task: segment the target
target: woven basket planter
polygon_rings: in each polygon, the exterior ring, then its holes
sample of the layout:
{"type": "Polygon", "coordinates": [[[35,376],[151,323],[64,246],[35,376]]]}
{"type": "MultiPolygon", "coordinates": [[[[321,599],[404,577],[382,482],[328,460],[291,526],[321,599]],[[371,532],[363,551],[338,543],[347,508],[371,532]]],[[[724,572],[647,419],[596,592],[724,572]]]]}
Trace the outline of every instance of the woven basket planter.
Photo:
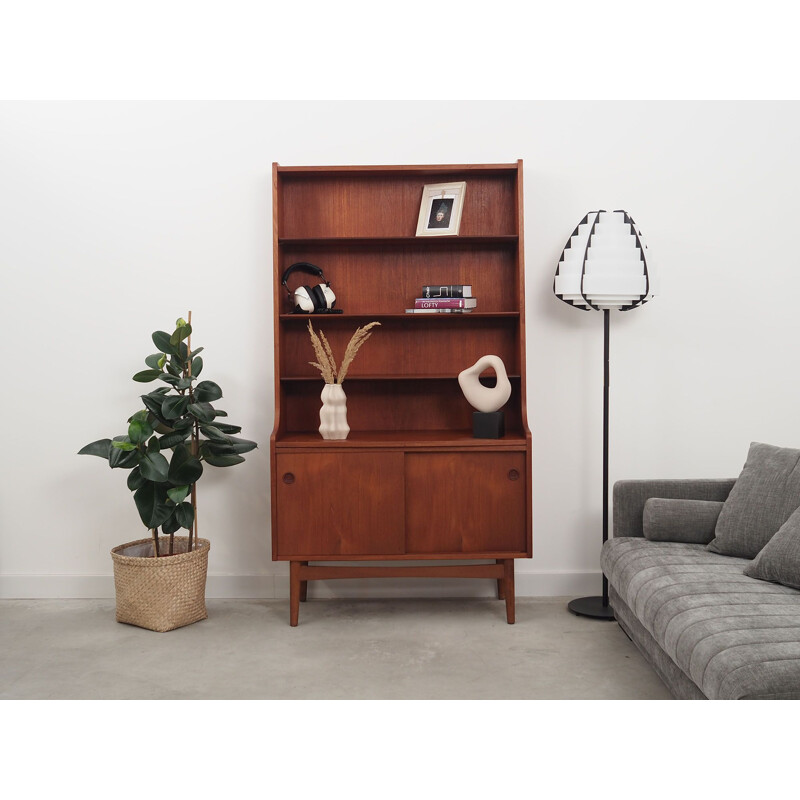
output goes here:
{"type": "MultiPolygon", "coordinates": [[[[188,537],[175,536],[174,541],[174,556],[153,557],[153,538],[146,538],[118,546],[111,551],[113,563],[116,594],[116,621],[160,632],[166,632],[207,618],[205,590],[210,542],[204,539],[197,539],[195,549],[187,553],[188,537]]],[[[169,537],[159,537],[159,552],[168,553],[169,537]]]]}

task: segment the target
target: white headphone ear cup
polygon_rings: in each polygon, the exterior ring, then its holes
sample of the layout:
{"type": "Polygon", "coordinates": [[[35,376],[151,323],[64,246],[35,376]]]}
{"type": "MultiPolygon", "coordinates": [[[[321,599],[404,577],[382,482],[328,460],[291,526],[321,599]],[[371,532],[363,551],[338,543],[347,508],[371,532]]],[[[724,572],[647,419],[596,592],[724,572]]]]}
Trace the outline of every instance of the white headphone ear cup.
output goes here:
{"type": "Polygon", "coordinates": [[[325,299],[327,309],[332,309],[336,301],[336,298],[334,293],[330,287],[326,285],[322,285],[320,288],[323,295],[325,299]]]}
{"type": "Polygon", "coordinates": [[[295,304],[301,311],[309,313],[313,312],[314,308],[314,304],[309,294],[307,287],[303,286],[296,290],[294,294],[294,298],[295,304]]]}

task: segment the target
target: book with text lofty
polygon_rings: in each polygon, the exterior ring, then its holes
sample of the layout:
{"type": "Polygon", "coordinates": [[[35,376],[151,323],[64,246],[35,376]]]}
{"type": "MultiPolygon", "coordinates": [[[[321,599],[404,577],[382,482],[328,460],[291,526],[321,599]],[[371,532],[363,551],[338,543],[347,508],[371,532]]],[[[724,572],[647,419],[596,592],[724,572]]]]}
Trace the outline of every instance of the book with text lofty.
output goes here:
{"type": "Polygon", "coordinates": [[[410,314],[467,314],[472,312],[472,308],[412,308],[410,309],[406,309],[405,313],[410,314]]]}
{"type": "Polygon", "coordinates": [[[442,309],[446,308],[455,309],[472,309],[476,307],[477,303],[476,298],[456,298],[452,297],[432,298],[415,298],[414,307],[420,309],[442,309]]]}
{"type": "Polygon", "coordinates": [[[465,298],[472,297],[472,285],[426,285],[422,287],[422,297],[426,299],[437,298],[465,298]]]}

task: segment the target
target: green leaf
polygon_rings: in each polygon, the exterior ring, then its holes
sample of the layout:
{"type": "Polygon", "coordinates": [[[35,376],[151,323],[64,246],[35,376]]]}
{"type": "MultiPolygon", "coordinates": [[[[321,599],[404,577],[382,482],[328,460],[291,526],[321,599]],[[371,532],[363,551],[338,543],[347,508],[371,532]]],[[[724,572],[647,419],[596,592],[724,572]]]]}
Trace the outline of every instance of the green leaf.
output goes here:
{"type": "Polygon", "coordinates": [[[208,443],[211,452],[216,455],[229,454],[240,454],[252,451],[257,448],[257,443],[249,440],[232,437],[228,437],[227,443],[213,441],[208,443]]]}
{"type": "Polygon", "coordinates": [[[227,434],[235,434],[241,432],[241,426],[231,425],[233,424],[223,423],[216,420],[214,422],[214,427],[221,431],[222,433],[227,434]]]}
{"type": "Polygon", "coordinates": [[[179,486],[167,490],[167,494],[170,500],[177,504],[181,503],[188,495],[191,487],[187,485],[179,486]]]}
{"type": "Polygon", "coordinates": [[[176,510],[174,506],[170,507],[171,514],[168,519],[163,522],[161,528],[163,533],[170,534],[174,533],[181,527],[175,512],[176,510]]]}
{"type": "Polygon", "coordinates": [[[191,326],[187,324],[179,325],[170,337],[170,344],[176,347],[184,340],[188,338],[191,334],[192,330],[191,326]]]}
{"type": "Polygon", "coordinates": [[[180,379],[176,376],[169,373],[160,373],[158,377],[165,382],[173,386],[177,384],[180,379]]]}
{"type": "Polygon", "coordinates": [[[234,454],[216,454],[209,450],[203,453],[205,461],[213,466],[220,467],[226,467],[235,465],[245,461],[244,457],[234,454]]]}
{"type": "Polygon", "coordinates": [[[185,414],[191,399],[187,396],[171,396],[166,398],[163,404],[162,409],[163,416],[169,420],[177,419],[185,414]]]}
{"type": "Polygon", "coordinates": [[[222,391],[218,384],[217,384],[212,381],[203,381],[198,383],[194,392],[195,400],[198,402],[205,402],[210,403],[222,397],[223,396],[222,391]]]}
{"type": "Polygon", "coordinates": [[[150,369],[161,371],[162,364],[161,359],[163,358],[163,354],[159,352],[151,355],[146,358],[145,362],[150,369]]]}
{"type": "Polygon", "coordinates": [[[187,416],[178,419],[171,423],[176,431],[184,431],[189,432],[194,422],[194,418],[191,416],[187,416]]]}
{"type": "Polygon", "coordinates": [[[116,436],[112,442],[110,450],[109,463],[111,468],[132,469],[138,465],[141,455],[135,446],[130,450],[120,448],[114,445],[115,442],[129,444],[131,444],[128,436],[116,436]]]}
{"type": "Polygon", "coordinates": [[[160,526],[170,517],[173,512],[172,508],[166,504],[166,488],[161,484],[155,483],[148,480],[134,492],[134,500],[141,519],[145,526],[151,529],[160,526]]]}
{"type": "Polygon", "coordinates": [[[129,441],[113,441],[111,444],[112,448],[115,448],[122,451],[128,452],[136,450],[136,445],[129,441]]]}
{"type": "Polygon", "coordinates": [[[257,448],[258,446],[256,442],[238,437],[229,437],[229,441],[235,452],[238,454],[249,452],[257,448]]]}
{"type": "Polygon", "coordinates": [[[184,502],[177,506],[175,511],[175,515],[182,528],[191,529],[194,519],[194,510],[191,503],[184,502]]]}
{"type": "Polygon", "coordinates": [[[156,369],[149,369],[137,373],[133,376],[133,380],[139,382],[150,382],[159,378],[162,374],[160,370],[156,369]]]}
{"type": "Polygon", "coordinates": [[[202,433],[210,439],[216,442],[220,442],[225,444],[229,443],[229,437],[217,427],[213,425],[206,425],[208,424],[199,426],[202,433]]]}
{"type": "Polygon", "coordinates": [[[159,393],[152,393],[150,394],[141,396],[142,401],[145,406],[155,417],[159,422],[166,423],[163,413],[162,408],[165,398],[163,394],[159,393]]]}
{"type": "Polygon", "coordinates": [[[199,357],[192,357],[191,368],[191,372],[194,377],[199,376],[202,370],[203,366],[203,359],[199,357]]]}
{"type": "Polygon", "coordinates": [[[238,455],[229,451],[233,449],[231,445],[214,445],[208,442],[201,444],[201,452],[205,461],[213,466],[220,467],[232,466],[243,462],[245,459],[238,455]]]}
{"type": "Polygon", "coordinates": [[[192,384],[195,378],[191,376],[184,377],[186,378],[181,378],[175,386],[176,390],[183,391],[189,388],[192,384]]]}
{"type": "Polygon", "coordinates": [[[183,432],[177,431],[163,436],[159,442],[161,449],[167,449],[172,448],[179,444],[183,443],[190,435],[190,431],[187,430],[183,432]]]}
{"type": "Polygon", "coordinates": [[[200,355],[198,354],[204,350],[204,348],[202,347],[200,347],[193,350],[192,353],[193,356],[200,355]]]}
{"type": "Polygon", "coordinates": [[[134,491],[141,487],[145,483],[145,479],[141,475],[141,471],[137,465],[130,473],[127,479],[127,487],[132,491],[134,491]]]}
{"type": "Polygon", "coordinates": [[[202,474],[203,470],[202,464],[199,459],[192,455],[190,449],[185,445],[181,444],[176,446],[174,450],[170,465],[168,478],[174,485],[182,485],[191,484],[197,481],[202,474]]]}
{"type": "Polygon", "coordinates": [[[145,419],[137,418],[138,414],[129,425],[128,434],[131,441],[135,444],[143,443],[153,435],[153,429],[149,422],[145,419]]]}
{"type": "Polygon", "coordinates": [[[196,402],[188,406],[188,412],[198,419],[200,422],[207,423],[211,423],[216,415],[215,409],[207,402],[196,402]]]}
{"type": "Polygon", "coordinates": [[[160,442],[156,436],[152,436],[149,441],[147,447],[147,453],[160,453],[160,442]]]}
{"type": "Polygon", "coordinates": [[[182,370],[181,365],[177,363],[177,359],[174,357],[167,362],[166,367],[168,372],[176,377],[180,377],[182,370]]]}
{"type": "Polygon", "coordinates": [[[166,458],[160,453],[147,453],[142,457],[139,465],[143,477],[149,481],[161,483],[167,480],[170,465],[166,458]]]}
{"type": "Polygon", "coordinates": [[[110,457],[111,444],[111,439],[105,438],[88,444],[79,450],[77,454],[85,454],[97,456],[107,459],[110,457]]]}
{"type": "Polygon", "coordinates": [[[171,344],[170,335],[163,331],[157,331],[152,334],[152,340],[156,347],[158,349],[163,353],[180,357],[180,350],[171,344]]]}

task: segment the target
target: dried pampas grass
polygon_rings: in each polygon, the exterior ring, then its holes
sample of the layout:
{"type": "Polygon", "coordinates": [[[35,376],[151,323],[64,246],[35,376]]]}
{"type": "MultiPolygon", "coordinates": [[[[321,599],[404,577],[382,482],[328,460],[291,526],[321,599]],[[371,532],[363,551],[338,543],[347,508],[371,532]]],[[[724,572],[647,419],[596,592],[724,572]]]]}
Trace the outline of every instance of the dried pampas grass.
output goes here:
{"type": "Polygon", "coordinates": [[[353,360],[359,349],[371,335],[373,327],[380,325],[380,322],[371,322],[362,328],[358,327],[347,346],[337,381],[341,385],[353,360]]]}
{"type": "Polygon", "coordinates": [[[360,348],[372,334],[372,329],[382,323],[375,321],[357,329],[348,343],[340,369],[338,369],[330,344],[322,331],[317,335],[309,319],[308,329],[317,362],[308,362],[320,371],[325,383],[342,383],[355,356],[360,348]]]}

